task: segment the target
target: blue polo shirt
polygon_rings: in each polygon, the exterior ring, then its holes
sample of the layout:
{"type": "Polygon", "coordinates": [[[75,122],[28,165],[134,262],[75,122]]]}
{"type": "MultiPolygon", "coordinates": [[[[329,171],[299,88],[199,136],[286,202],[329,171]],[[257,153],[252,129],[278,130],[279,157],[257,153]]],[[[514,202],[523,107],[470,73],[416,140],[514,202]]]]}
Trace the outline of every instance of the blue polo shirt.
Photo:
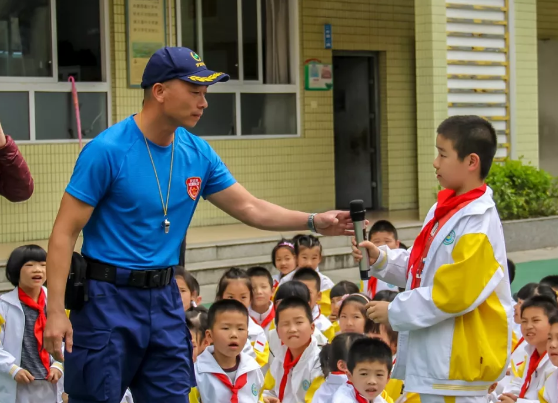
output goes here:
{"type": "MultiPolygon", "coordinates": [[[[91,258],[123,268],[136,269],[162,268],[178,264],[179,251],[200,196],[205,198],[234,184],[235,180],[219,157],[207,142],[182,128],[176,130],[173,168],[167,218],[170,222],[169,234],[165,233],[163,225],[164,215],[155,175],[143,135],[131,116],[104,131],[85,146],[79,156],[66,192],[78,199],[94,207],[93,214],[83,230],[83,242],[82,253],[91,258]]],[[[155,165],[165,204],[168,190],[172,146],[161,147],[147,140],[155,165]]]]}

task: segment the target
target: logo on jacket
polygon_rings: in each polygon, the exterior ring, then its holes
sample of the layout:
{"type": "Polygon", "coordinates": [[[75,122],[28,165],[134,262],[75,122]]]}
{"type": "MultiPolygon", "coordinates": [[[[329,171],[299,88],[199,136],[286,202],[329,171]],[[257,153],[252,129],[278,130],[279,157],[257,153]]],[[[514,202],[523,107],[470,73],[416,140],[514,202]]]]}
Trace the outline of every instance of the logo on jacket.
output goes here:
{"type": "Polygon", "coordinates": [[[202,181],[200,177],[191,177],[186,180],[186,184],[188,195],[193,199],[191,200],[196,200],[200,192],[201,186],[202,181]]]}
{"type": "Polygon", "coordinates": [[[308,391],[308,390],[310,387],[310,382],[307,380],[303,380],[302,385],[302,386],[304,390],[304,391],[308,391]]]}
{"type": "Polygon", "coordinates": [[[450,245],[454,243],[456,235],[454,230],[452,230],[446,237],[443,242],[444,245],[450,245]]]}
{"type": "Polygon", "coordinates": [[[255,383],[253,383],[251,387],[251,391],[253,395],[254,396],[258,396],[258,391],[255,383]]]}

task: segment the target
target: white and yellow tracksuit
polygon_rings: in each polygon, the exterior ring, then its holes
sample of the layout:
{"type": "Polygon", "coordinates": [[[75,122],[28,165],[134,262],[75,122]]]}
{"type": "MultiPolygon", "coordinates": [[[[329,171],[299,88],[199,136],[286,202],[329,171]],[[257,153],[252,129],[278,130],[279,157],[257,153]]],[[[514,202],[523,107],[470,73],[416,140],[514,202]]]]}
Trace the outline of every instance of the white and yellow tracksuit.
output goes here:
{"type": "Polygon", "coordinates": [[[327,339],[331,343],[336,334],[335,329],[331,321],[322,314],[320,310],[318,304],[312,309],[313,321],[316,327],[327,339]]]}
{"type": "Polygon", "coordinates": [[[558,402],[558,370],[556,370],[550,374],[546,380],[543,389],[539,393],[539,399],[540,403],[551,403],[558,402]]]}
{"type": "Polygon", "coordinates": [[[263,329],[259,325],[255,323],[253,319],[249,317],[248,332],[248,338],[246,343],[243,349],[243,352],[251,356],[257,361],[260,367],[264,367],[268,363],[269,359],[269,344],[267,338],[263,329]]]}
{"type": "MultiPolygon", "coordinates": [[[[422,403],[428,403],[428,395],[447,396],[486,397],[489,387],[504,376],[508,365],[511,346],[511,324],[513,320],[513,308],[509,282],[503,230],[492,196],[492,190],[488,187],[486,193],[455,213],[439,230],[433,240],[424,262],[420,287],[410,290],[412,278],[407,278],[407,270],[410,252],[402,249],[391,250],[386,246],[380,247],[381,253],[376,263],[371,266],[370,274],[399,287],[406,287],[407,291],[399,294],[389,306],[388,315],[392,328],[399,332],[398,349],[398,359],[392,377],[405,380],[405,390],[420,393],[422,403]]],[[[435,205],[426,217],[425,224],[434,217],[435,205]]]]}
{"type": "MultiPolygon", "coordinates": [[[[346,383],[344,385],[340,386],[334,395],[333,394],[332,403],[355,403],[357,402],[355,394],[356,393],[354,387],[346,383]]],[[[378,396],[374,399],[372,403],[387,403],[382,394],[378,396]]]]}
{"type": "MultiPolygon", "coordinates": [[[[282,402],[280,403],[311,403],[315,392],[321,385],[324,381],[319,358],[320,349],[314,336],[309,345],[305,350],[296,366],[292,369],[287,381],[282,402]]],[[[264,385],[264,396],[278,397],[280,385],[283,375],[283,365],[287,350],[287,346],[281,346],[280,354],[276,355],[270,368],[266,375],[264,385]]]]}

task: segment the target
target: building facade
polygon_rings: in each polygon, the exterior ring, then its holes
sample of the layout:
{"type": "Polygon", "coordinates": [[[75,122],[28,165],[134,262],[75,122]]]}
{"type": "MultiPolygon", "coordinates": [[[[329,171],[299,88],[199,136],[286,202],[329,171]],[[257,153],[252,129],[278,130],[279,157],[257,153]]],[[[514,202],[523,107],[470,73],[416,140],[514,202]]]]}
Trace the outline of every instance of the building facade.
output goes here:
{"type": "MultiPolygon", "coordinates": [[[[433,202],[437,183],[432,166],[437,125],[450,114],[480,114],[493,122],[499,133],[498,157],[523,158],[558,175],[558,164],[552,156],[558,152],[558,104],[550,89],[558,64],[558,3],[552,0],[253,0],[47,0],[33,1],[9,0],[0,7],[0,119],[6,133],[14,137],[29,164],[35,180],[35,195],[26,203],[12,204],[0,199],[0,245],[47,239],[79,151],[70,76],[75,78],[80,107],[83,140],[88,141],[106,127],[140,110],[143,92],[137,86],[138,70],[149,47],[134,30],[154,32],[167,45],[195,48],[209,68],[231,74],[231,82],[210,87],[209,106],[200,123],[192,132],[207,139],[242,185],[257,196],[289,208],[310,211],[345,208],[351,198],[364,198],[370,209],[417,210],[422,217],[433,202]]],[[[234,223],[232,218],[202,200],[191,225],[204,226],[234,223]]]]}

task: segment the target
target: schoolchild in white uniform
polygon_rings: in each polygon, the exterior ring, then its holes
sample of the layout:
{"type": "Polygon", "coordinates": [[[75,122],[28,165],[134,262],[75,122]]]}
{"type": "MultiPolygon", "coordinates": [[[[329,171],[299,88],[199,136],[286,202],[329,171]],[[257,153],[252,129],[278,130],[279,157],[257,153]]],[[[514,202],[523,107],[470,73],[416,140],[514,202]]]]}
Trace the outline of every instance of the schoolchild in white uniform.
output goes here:
{"type": "Polygon", "coordinates": [[[347,362],[348,380],[346,384],[339,388],[333,397],[332,403],[384,403],[387,401],[382,397],[382,393],[389,380],[392,367],[391,349],[382,340],[371,338],[365,338],[354,342],[350,348],[347,362]]]}
{"type": "MultiPolygon", "coordinates": [[[[558,370],[555,370],[550,374],[546,380],[543,388],[539,393],[539,399],[541,403],[549,403],[558,402],[558,370]]],[[[558,367],[558,315],[554,315],[548,320],[551,326],[547,343],[547,353],[552,364],[556,367],[558,367]]]]}
{"type": "Polygon", "coordinates": [[[272,301],[273,291],[273,280],[269,271],[265,267],[256,266],[247,270],[247,273],[251,281],[253,293],[253,298],[249,310],[250,317],[255,321],[255,323],[262,327],[269,341],[269,333],[270,329],[274,328],[274,322],[275,314],[274,305],[272,301]]]}
{"type": "MultiPolygon", "coordinates": [[[[368,239],[377,246],[387,245],[391,249],[398,249],[401,245],[396,228],[392,223],[386,220],[379,220],[374,223],[370,229],[368,239]]],[[[373,277],[364,281],[362,292],[369,296],[372,300],[377,293],[385,290],[398,292],[398,288],[395,286],[386,282],[373,277]]]]}
{"type": "MultiPolygon", "coordinates": [[[[252,283],[245,270],[234,267],[223,274],[219,282],[216,296],[216,300],[229,299],[235,299],[243,304],[248,311],[253,297],[252,283]]],[[[269,357],[269,344],[264,329],[260,326],[249,316],[248,339],[243,351],[253,356],[262,368],[268,363],[269,357]]]]}
{"type": "Polygon", "coordinates": [[[46,251],[37,245],[27,245],[16,248],[11,254],[6,266],[6,274],[9,281],[15,286],[14,290],[0,296],[0,403],[13,403],[62,402],[63,384],[59,381],[63,374],[63,364],[54,360],[43,347],[43,335],[46,319],[47,290],[43,286],[46,280],[46,251]]]}
{"type": "MultiPolygon", "coordinates": [[[[451,400],[457,403],[486,403],[488,388],[503,378],[508,368],[511,345],[512,302],[503,229],[493,197],[493,192],[485,183],[498,146],[496,131],[488,121],[478,116],[451,116],[437,128],[436,146],[438,154],[432,163],[439,182],[444,189],[438,193],[438,201],[428,213],[421,231],[410,250],[392,249],[386,246],[377,247],[371,242],[362,242],[359,246],[367,249],[370,267],[370,275],[405,289],[392,302],[374,301],[367,306],[367,317],[378,323],[390,323],[393,329],[399,332],[398,357],[392,377],[405,380],[406,391],[420,393],[421,403],[437,403],[451,400]],[[451,347],[467,345],[467,355],[461,349],[451,347]]],[[[356,261],[362,260],[362,254],[353,240],[353,255],[356,261]]]]}
{"type": "Polygon", "coordinates": [[[547,379],[556,368],[550,360],[547,351],[548,338],[551,330],[549,319],[558,314],[558,306],[555,298],[550,298],[546,296],[535,296],[524,301],[521,308],[522,328],[522,332],[528,344],[526,350],[529,356],[525,364],[525,369],[521,378],[517,377],[512,380],[509,387],[503,394],[499,396],[499,401],[503,403],[535,403],[539,401],[539,395],[544,386],[547,379]]]}
{"type": "Polygon", "coordinates": [[[336,336],[331,343],[323,348],[320,355],[322,370],[326,376],[325,382],[321,385],[313,396],[312,403],[332,403],[334,395],[340,387],[345,385],[348,381],[347,372],[347,364],[350,346],[356,341],[367,338],[364,335],[356,333],[344,333],[336,336]]]}
{"type": "Polygon", "coordinates": [[[322,314],[318,302],[322,296],[320,289],[321,285],[321,280],[318,272],[309,267],[307,268],[301,268],[297,269],[293,276],[293,280],[298,280],[305,284],[309,288],[311,298],[310,305],[312,310],[313,322],[318,330],[331,342],[335,336],[335,329],[327,317],[322,314]]]}
{"type": "MultiPolygon", "coordinates": [[[[299,281],[289,281],[278,288],[274,296],[274,309],[276,311],[282,300],[292,296],[298,297],[305,301],[310,305],[310,292],[307,286],[303,283],[299,281]]],[[[276,328],[273,328],[270,332],[269,344],[270,348],[270,366],[277,355],[281,355],[283,343],[280,339],[276,328]]],[[[314,325],[313,335],[316,340],[318,347],[321,348],[329,343],[327,339],[314,325]]]]}
{"type": "Polygon", "coordinates": [[[261,392],[264,378],[259,365],[252,357],[242,351],[248,337],[248,325],[249,317],[246,307],[240,302],[230,299],[224,299],[214,303],[209,310],[208,317],[208,328],[206,332],[206,338],[212,344],[199,356],[194,364],[198,391],[203,403],[243,403],[258,402],[261,392]]]}
{"type": "Polygon", "coordinates": [[[276,329],[283,344],[279,353],[275,358],[266,377],[264,390],[264,401],[274,401],[278,398],[281,403],[297,403],[311,401],[313,394],[324,380],[320,364],[319,356],[320,350],[315,339],[312,335],[314,328],[310,306],[305,300],[297,297],[289,297],[282,300],[276,309],[276,329]]]}
{"type": "Polygon", "coordinates": [[[273,249],[271,256],[273,265],[280,273],[272,276],[273,280],[272,287],[274,292],[275,292],[283,277],[294,271],[296,268],[296,258],[293,241],[282,238],[273,249]]]}
{"type": "MultiPolygon", "coordinates": [[[[294,248],[296,256],[297,269],[305,267],[309,267],[316,271],[320,277],[320,287],[321,297],[318,302],[322,314],[328,318],[331,313],[331,307],[330,292],[334,285],[333,281],[328,277],[319,272],[319,265],[322,260],[322,246],[318,238],[312,235],[298,235],[293,238],[294,248]]],[[[296,270],[295,270],[282,278],[280,285],[292,280],[296,270]]]]}

